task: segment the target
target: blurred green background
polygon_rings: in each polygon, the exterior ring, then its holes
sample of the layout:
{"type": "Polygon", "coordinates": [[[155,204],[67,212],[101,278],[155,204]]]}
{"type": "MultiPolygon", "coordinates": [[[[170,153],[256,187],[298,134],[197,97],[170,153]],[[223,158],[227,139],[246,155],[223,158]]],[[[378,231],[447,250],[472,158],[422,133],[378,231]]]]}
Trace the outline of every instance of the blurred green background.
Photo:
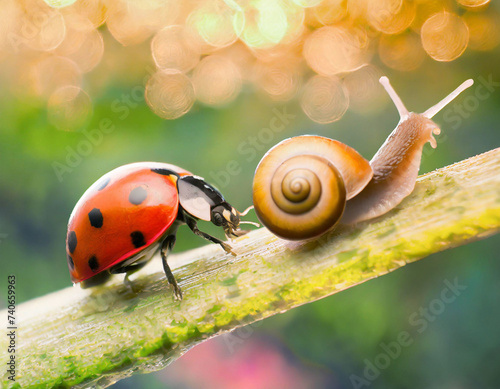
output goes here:
{"type": "MultiPolygon", "coordinates": [[[[219,187],[229,202],[241,210],[251,204],[252,175],[261,156],[274,144],[285,138],[301,134],[317,134],[335,138],[355,148],[369,159],[398,122],[396,109],[386,98],[384,108],[364,115],[348,110],[340,121],[326,125],[314,123],[302,111],[297,101],[276,103],[264,98],[247,86],[231,105],[213,109],[197,103],[188,114],[176,120],[166,121],[156,116],[141,98],[127,106],[123,99],[133,88],[143,85],[143,65],[152,62],[147,55],[147,47],[137,48],[127,56],[143,55],[144,59],[135,71],[128,71],[130,64],[112,62],[108,53],[124,50],[118,43],[108,39],[103,61],[85,82],[93,104],[91,119],[79,130],[71,132],[58,130],[48,122],[45,102],[7,87],[0,88],[0,275],[15,274],[17,279],[17,297],[20,302],[69,286],[70,282],[65,256],[66,223],[73,206],[88,186],[112,168],[135,161],[155,161],[173,163],[193,172],[219,187]],[[105,134],[58,177],[53,163],[67,164],[66,159],[88,139],[84,132],[97,128],[103,118],[109,119],[116,129],[105,134]],[[273,108],[296,116],[272,139],[250,147],[250,138],[267,126],[275,115],[273,108]],[[239,174],[228,174],[228,161],[236,161],[239,174]]],[[[397,340],[403,330],[409,332],[413,340],[368,386],[398,388],[499,388],[500,312],[498,302],[500,298],[500,239],[498,235],[486,240],[437,254],[395,272],[320,301],[269,319],[243,332],[211,340],[192,350],[171,366],[154,374],[135,376],[115,384],[115,388],[275,388],[286,387],[353,388],[352,375],[363,377],[364,369],[384,352],[383,345],[397,340]],[[412,315],[439,298],[448,281],[456,280],[467,288],[419,333],[411,322],[412,315]]],[[[475,78],[476,84],[456,100],[458,105],[477,92],[479,76],[500,83],[500,49],[487,52],[467,52],[455,62],[443,63],[428,60],[415,72],[395,72],[374,61],[389,78],[409,109],[420,113],[437,102],[467,78],[475,78]]],[[[436,151],[426,145],[420,173],[425,173],[500,146],[500,87],[494,85],[494,90],[461,120],[446,120],[446,109],[433,119],[443,127],[436,151]]],[[[175,252],[207,244],[183,227],[179,232],[175,252]]],[[[0,309],[6,306],[6,283],[2,280],[0,309]]],[[[11,75],[5,70],[0,78],[4,86],[11,75]]],[[[220,236],[220,231],[204,224],[205,229],[220,236]]]]}

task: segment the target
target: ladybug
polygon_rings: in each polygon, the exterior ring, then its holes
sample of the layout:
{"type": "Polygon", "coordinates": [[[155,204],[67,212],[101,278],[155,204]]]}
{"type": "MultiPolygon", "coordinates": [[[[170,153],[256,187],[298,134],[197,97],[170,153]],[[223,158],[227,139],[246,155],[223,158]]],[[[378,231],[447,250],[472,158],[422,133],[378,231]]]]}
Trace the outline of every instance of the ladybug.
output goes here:
{"type": "Polygon", "coordinates": [[[247,232],[240,229],[240,216],[245,215],[247,211],[240,213],[226,201],[220,192],[201,178],[183,169],[171,164],[150,162],[142,162],[121,166],[106,174],[94,183],[83,195],[76,205],[69,219],[66,242],[67,260],[72,283],[80,283],[83,288],[101,284],[107,281],[111,274],[126,273],[125,282],[129,283],[128,276],[143,267],[160,250],[164,270],[168,281],[174,289],[174,298],[182,300],[182,293],[167,263],[167,256],[175,244],[177,228],[184,223],[197,235],[221,246],[225,251],[234,255],[230,246],[217,238],[198,230],[197,219],[205,220],[223,228],[227,237],[237,237],[247,232]]]}

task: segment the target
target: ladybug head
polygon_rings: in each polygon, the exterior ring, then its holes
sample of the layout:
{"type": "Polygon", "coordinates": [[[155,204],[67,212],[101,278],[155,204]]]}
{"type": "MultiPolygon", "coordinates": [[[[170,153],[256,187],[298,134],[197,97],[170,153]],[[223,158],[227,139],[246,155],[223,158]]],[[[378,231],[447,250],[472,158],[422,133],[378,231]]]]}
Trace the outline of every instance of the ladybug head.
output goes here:
{"type": "Polygon", "coordinates": [[[240,213],[236,209],[226,202],[220,204],[213,207],[211,211],[211,220],[214,225],[223,227],[224,230],[227,237],[235,237],[243,235],[247,231],[240,230],[239,226],[240,222],[240,213]]]}
{"type": "Polygon", "coordinates": [[[223,227],[226,235],[229,238],[241,236],[249,232],[248,230],[241,230],[240,227],[241,224],[250,224],[260,228],[260,224],[249,221],[241,221],[240,218],[241,216],[245,216],[250,210],[254,208],[253,206],[248,207],[244,212],[240,212],[226,202],[225,202],[217,206],[213,207],[212,212],[212,216],[211,220],[215,225],[223,227]]]}
{"type": "Polygon", "coordinates": [[[230,238],[240,236],[248,232],[240,229],[239,225],[244,223],[258,225],[256,223],[240,221],[240,217],[246,215],[249,210],[254,207],[250,207],[242,213],[238,211],[228,203],[225,200],[221,193],[215,188],[204,181],[201,177],[193,176],[181,176],[178,180],[177,184],[179,196],[179,201],[181,206],[187,213],[196,218],[201,220],[210,221],[215,225],[223,228],[227,237],[230,238]]]}
{"type": "Polygon", "coordinates": [[[215,188],[204,181],[201,177],[193,176],[181,176],[177,183],[179,195],[179,201],[182,208],[190,215],[200,220],[210,221],[217,226],[223,227],[227,237],[234,237],[242,235],[246,232],[239,229],[241,214],[236,209],[226,202],[221,193],[215,188]]]}

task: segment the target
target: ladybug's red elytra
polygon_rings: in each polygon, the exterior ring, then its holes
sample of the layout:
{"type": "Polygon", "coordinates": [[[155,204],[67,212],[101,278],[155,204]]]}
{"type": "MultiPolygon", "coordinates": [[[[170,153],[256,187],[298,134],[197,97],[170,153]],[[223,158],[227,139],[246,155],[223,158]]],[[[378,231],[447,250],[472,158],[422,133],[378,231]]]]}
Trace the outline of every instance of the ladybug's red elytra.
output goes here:
{"type": "Polygon", "coordinates": [[[128,276],[141,268],[151,259],[154,254],[160,251],[164,270],[168,281],[173,286],[175,299],[182,299],[182,293],[167,263],[167,256],[174,246],[177,229],[182,224],[187,224],[195,234],[220,245],[226,252],[234,254],[228,244],[198,229],[196,220],[201,219],[222,227],[227,237],[239,236],[247,232],[240,229],[240,216],[245,215],[227,203],[220,192],[201,178],[183,169],[171,164],[150,162],[142,162],[121,166],[104,175],[87,190],[76,205],[69,219],[66,246],[68,264],[72,282],[81,284],[84,288],[101,284],[107,281],[111,274],[126,273],[125,281],[128,282],[128,276]]]}

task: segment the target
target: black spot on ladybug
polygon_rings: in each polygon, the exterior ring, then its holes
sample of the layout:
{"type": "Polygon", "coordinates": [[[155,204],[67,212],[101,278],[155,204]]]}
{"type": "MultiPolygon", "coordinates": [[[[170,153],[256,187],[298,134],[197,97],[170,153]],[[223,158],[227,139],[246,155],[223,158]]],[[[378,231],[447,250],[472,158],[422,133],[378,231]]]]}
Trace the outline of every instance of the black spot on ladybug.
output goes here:
{"type": "Polygon", "coordinates": [[[144,239],[144,235],[139,231],[135,231],[130,234],[132,240],[132,244],[137,248],[144,246],[146,243],[144,239]]]}
{"type": "Polygon", "coordinates": [[[147,190],[140,186],[135,188],[130,192],[129,196],[129,200],[131,204],[138,205],[140,204],[146,199],[147,195],[147,190]]]}
{"type": "Polygon", "coordinates": [[[99,264],[96,256],[92,256],[88,261],[88,264],[90,268],[93,272],[96,272],[98,270],[99,266],[99,264]]]}
{"type": "Polygon", "coordinates": [[[100,184],[99,182],[99,186],[97,188],[98,191],[100,191],[104,189],[109,183],[110,181],[110,177],[106,177],[100,184]]]}
{"type": "Polygon", "coordinates": [[[171,170],[163,168],[154,168],[156,169],[151,169],[152,172],[162,175],[167,175],[165,176],[172,175],[178,176],[179,175],[175,172],[171,170]]]}
{"type": "Polygon", "coordinates": [[[77,239],[75,231],[69,231],[67,239],[69,252],[72,253],[75,251],[77,244],[77,239]]]}
{"type": "Polygon", "coordinates": [[[103,218],[102,214],[100,210],[96,208],[95,208],[90,211],[88,215],[90,222],[91,226],[98,228],[102,227],[103,223],[103,218]]]}
{"type": "Polygon", "coordinates": [[[74,263],[72,257],[69,255],[67,255],[67,259],[69,267],[72,270],[74,270],[74,263]]]}

